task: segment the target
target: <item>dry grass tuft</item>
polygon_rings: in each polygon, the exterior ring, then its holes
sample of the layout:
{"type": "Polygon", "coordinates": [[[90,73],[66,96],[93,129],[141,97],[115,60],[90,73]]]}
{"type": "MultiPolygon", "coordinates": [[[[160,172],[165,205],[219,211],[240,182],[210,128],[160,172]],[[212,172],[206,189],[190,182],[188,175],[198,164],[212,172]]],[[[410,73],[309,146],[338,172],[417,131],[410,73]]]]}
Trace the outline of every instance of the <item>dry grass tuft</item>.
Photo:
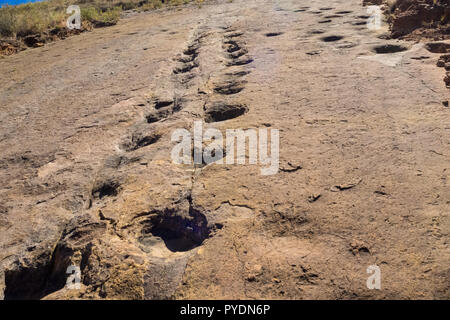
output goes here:
{"type": "MultiPolygon", "coordinates": [[[[69,0],[50,0],[43,2],[32,3],[15,6],[7,6],[0,8],[0,40],[9,39],[19,39],[31,35],[39,34],[57,28],[63,28],[67,19],[70,15],[66,13],[66,8],[75,2],[69,0]]],[[[108,26],[116,24],[120,18],[120,14],[124,10],[136,9],[142,11],[146,11],[159,8],[163,6],[174,6],[184,4],[193,0],[94,0],[78,0],[74,3],[80,6],[81,10],[82,21],[91,23],[94,27],[108,26]]],[[[196,0],[197,3],[202,3],[204,0],[196,0]]]]}

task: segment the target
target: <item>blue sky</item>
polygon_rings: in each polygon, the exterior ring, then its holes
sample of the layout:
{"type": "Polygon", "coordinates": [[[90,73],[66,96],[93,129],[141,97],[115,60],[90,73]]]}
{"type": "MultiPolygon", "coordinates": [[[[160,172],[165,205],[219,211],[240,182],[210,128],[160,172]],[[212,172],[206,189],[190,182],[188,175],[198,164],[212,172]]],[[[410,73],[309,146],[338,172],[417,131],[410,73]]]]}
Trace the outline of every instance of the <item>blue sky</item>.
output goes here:
{"type": "Polygon", "coordinates": [[[24,4],[22,3],[34,2],[43,1],[41,0],[0,0],[0,7],[6,4],[11,5],[24,4]]]}

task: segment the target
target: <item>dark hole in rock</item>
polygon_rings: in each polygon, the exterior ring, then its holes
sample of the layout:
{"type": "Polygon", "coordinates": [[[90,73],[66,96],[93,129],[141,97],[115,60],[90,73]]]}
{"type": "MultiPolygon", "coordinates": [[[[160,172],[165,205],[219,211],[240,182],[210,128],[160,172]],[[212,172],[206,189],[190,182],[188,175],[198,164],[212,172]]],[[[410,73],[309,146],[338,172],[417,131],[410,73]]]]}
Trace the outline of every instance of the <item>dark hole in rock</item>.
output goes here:
{"type": "Polygon", "coordinates": [[[283,32],[268,32],[270,33],[266,33],[265,36],[268,37],[273,37],[278,36],[283,34],[283,32]]]}
{"type": "Polygon", "coordinates": [[[312,30],[307,33],[312,34],[321,34],[325,33],[325,31],[319,30],[312,30]]]}
{"type": "Polygon", "coordinates": [[[154,133],[152,134],[146,135],[136,134],[132,136],[131,143],[125,145],[125,150],[129,151],[133,151],[150,145],[156,143],[161,137],[161,135],[154,133]]]}
{"type": "Polygon", "coordinates": [[[186,73],[197,67],[198,67],[198,63],[194,61],[192,62],[186,63],[180,66],[177,67],[172,71],[176,74],[182,73],[186,73]]]}
{"type": "Polygon", "coordinates": [[[225,48],[227,52],[231,53],[239,51],[241,49],[240,46],[232,44],[229,45],[225,47],[227,48],[225,48]]]}
{"type": "Polygon", "coordinates": [[[153,123],[158,121],[162,119],[159,115],[160,114],[154,113],[150,114],[146,116],[147,123],[153,123]]]}
{"type": "Polygon", "coordinates": [[[240,104],[229,104],[220,102],[216,102],[211,105],[206,107],[206,112],[205,110],[206,117],[205,121],[209,123],[223,121],[235,118],[245,114],[248,110],[247,106],[240,104]]]}
{"type": "Polygon", "coordinates": [[[242,45],[237,42],[233,40],[228,40],[224,42],[224,49],[229,53],[235,52],[241,50],[242,46],[242,45]]]}
{"type": "Polygon", "coordinates": [[[245,49],[241,49],[241,50],[236,51],[228,54],[231,59],[236,59],[248,53],[249,52],[245,49]]]}
{"type": "Polygon", "coordinates": [[[17,270],[7,271],[5,273],[5,281],[4,300],[37,300],[43,298],[46,294],[46,281],[49,271],[49,266],[45,264],[40,265],[28,268],[21,268],[17,270]]]}
{"type": "Polygon", "coordinates": [[[62,255],[62,251],[57,247],[53,253],[45,253],[37,257],[35,262],[30,267],[20,267],[15,270],[9,270],[5,271],[5,281],[4,300],[38,300],[65,287],[67,276],[66,271],[70,261],[62,255]]]}
{"type": "Polygon", "coordinates": [[[224,74],[227,76],[236,77],[242,77],[247,75],[251,72],[249,71],[235,71],[237,72],[232,72],[224,74]]]}
{"type": "Polygon", "coordinates": [[[161,109],[157,111],[159,112],[152,112],[146,115],[147,124],[148,123],[153,123],[161,120],[168,117],[172,112],[172,110],[168,110],[171,108],[167,109],[161,109]]]}
{"type": "Polygon", "coordinates": [[[400,45],[396,45],[386,44],[388,45],[383,45],[375,47],[374,50],[377,54],[385,54],[401,52],[405,51],[408,49],[405,47],[400,45]]]}
{"type": "Polygon", "coordinates": [[[344,38],[343,36],[326,36],[328,37],[323,37],[321,40],[325,42],[333,42],[338,41],[344,38]]]}
{"type": "Polygon", "coordinates": [[[319,21],[320,24],[329,23],[333,21],[330,19],[326,20],[319,21]]]}
{"type": "Polygon", "coordinates": [[[160,137],[159,135],[149,135],[151,136],[146,136],[139,139],[136,142],[135,148],[141,148],[152,144],[158,141],[160,137]]]}
{"type": "Polygon", "coordinates": [[[175,98],[174,101],[172,109],[173,114],[174,113],[180,111],[182,108],[182,104],[184,100],[180,98],[175,98]]]}
{"type": "Polygon", "coordinates": [[[237,66],[249,64],[253,62],[254,60],[250,58],[246,58],[244,59],[234,60],[225,64],[228,66],[237,66]]]}
{"type": "Polygon", "coordinates": [[[352,11],[340,11],[336,12],[336,14],[348,14],[354,12],[352,11]]]}
{"type": "Polygon", "coordinates": [[[214,91],[220,94],[228,95],[235,94],[241,92],[244,88],[245,81],[230,81],[226,83],[219,85],[214,88],[214,91]]]}
{"type": "Polygon", "coordinates": [[[173,252],[185,252],[201,245],[205,239],[209,238],[210,232],[207,220],[204,214],[191,206],[189,209],[189,217],[182,216],[171,210],[167,210],[151,218],[149,227],[143,229],[143,234],[150,233],[154,236],[161,238],[169,250],[173,252]]]}
{"type": "Polygon", "coordinates": [[[155,101],[154,107],[156,108],[154,109],[159,109],[169,106],[173,104],[173,101],[161,101],[157,100],[159,101],[155,101]]]}
{"type": "Polygon", "coordinates": [[[362,247],[358,249],[359,252],[364,253],[370,253],[370,250],[366,247],[362,247]]]}
{"type": "Polygon", "coordinates": [[[184,56],[183,56],[177,59],[177,61],[184,63],[188,63],[194,61],[196,57],[196,55],[186,55],[184,56]]]}
{"type": "Polygon", "coordinates": [[[192,55],[197,56],[198,54],[198,50],[199,48],[197,44],[192,44],[194,45],[191,45],[185,50],[182,52],[186,55],[192,55]]]}
{"type": "Polygon", "coordinates": [[[108,196],[110,197],[113,196],[117,196],[119,190],[120,184],[116,181],[106,181],[106,182],[94,187],[92,191],[92,195],[96,198],[101,199],[108,196]]]}
{"type": "Polygon", "coordinates": [[[191,73],[185,73],[181,75],[179,81],[181,82],[179,83],[185,84],[189,82],[193,79],[195,78],[195,74],[191,73]]]}

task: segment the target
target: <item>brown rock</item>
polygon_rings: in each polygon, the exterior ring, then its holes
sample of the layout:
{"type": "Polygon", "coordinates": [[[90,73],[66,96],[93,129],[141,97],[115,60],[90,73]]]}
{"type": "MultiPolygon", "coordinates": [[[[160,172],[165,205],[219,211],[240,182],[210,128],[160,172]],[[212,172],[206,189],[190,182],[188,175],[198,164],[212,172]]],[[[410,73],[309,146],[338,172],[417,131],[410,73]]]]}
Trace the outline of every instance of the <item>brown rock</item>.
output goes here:
{"type": "MultiPolygon", "coordinates": [[[[316,41],[309,31],[318,30],[320,17],[304,11],[274,15],[274,1],[247,1],[212,1],[211,5],[133,15],[114,27],[92,33],[0,60],[0,107],[0,296],[7,299],[421,299],[448,299],[448,232],[450,226],[445,180],[448,173],[449,143],[443,127],[450,122],[448,108],[432,106],[430,101],[446,101],[442,70],[413,59],[392,67],[390,54],[381,58],[370,53],[374,44],[387,45],[374,34],[343,21],[332,33],[357,46],[342,48],[316,41]],[[191,134],[195,120],[203,120],[204,131],[213,127],[224,133],[228,129],[280,130],[279,173],[269,176],[260,175],[261,163],[199,165],[174,163],[171,153],[174,149],[173,132],[191,134]],[[383,290],[366,290],[367,266],[380,263],[383,290]],[[65,287],[68,267],[79,266],[81,274],[80,290],[65,287]],[[286,17],[301,16],[295,23],[286,23],[286,17]],[[228,50],[244,53],[245,59],[229,54],[228,50]],[[236,46],[222,46],[226,40],[236,40],[236,46]],[[194,60],[199,64],[194,69],[183,65],[194,60]],[[266,38],[265,34],[282,32],[283,36],[266,38]],[[320,57],[305,54],[321,50],[320,57]],[[223,12],[237,13],[239,20],[223,12]]],[[[360,0],[337,0],[331,5],[350,21],[367,13],[360,0]]],[[[191,160],[194,147],[188,140],[185,160],[191,160]]],[[[283,8],[294,8],[295,0],[284,0],[283,8]]],[[[317,8],[331,7],[330,1],[320,0],[317,8]]]]}
{"type": "Polygon", "coordinates": [[[447,74],[445,78],[444,77],[444,81],[447,87],[450,87],[450,72],[447,72],[447,74]]]}

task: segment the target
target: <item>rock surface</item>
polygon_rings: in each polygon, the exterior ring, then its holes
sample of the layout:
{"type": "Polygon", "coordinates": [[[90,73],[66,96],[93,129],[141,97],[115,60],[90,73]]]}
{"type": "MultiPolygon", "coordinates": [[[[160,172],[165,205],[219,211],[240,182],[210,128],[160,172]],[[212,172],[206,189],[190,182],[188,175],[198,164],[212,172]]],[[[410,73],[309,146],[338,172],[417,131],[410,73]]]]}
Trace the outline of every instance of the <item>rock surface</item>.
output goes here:
{"type": "Polygon", "coordinates": [[[293,0],[209,1],[200,8],[193,6],[134,15],[109,28],[96,30],[0,59],[0,150],[0,291],[5,299],[409,299],[450,299],[449,205],[450,201],[450,114],[442,102],[449,99],[449,91],[443,86],[441,69],[435,67],[440,55],[406,42],[379,38],[382,33],[365,28],[366,12],[360,0],[314,0],[302,3],[293,0]],[[272,176],[261,175],[259,164],[176,164],[171,160],[172,134],[177,129],[193,130],[194,121],[203,121],[203,129],[280,129],[280,171],[272,176]],[[382,273],[382,290],[367,289],[367,267],[378,264],[382,273]],[[81,268],[80,289],[65,288],[68,266],[81,268]],[[391,48],[401,46],[404,50],[376,54],[376,48],[391,48]]]}

